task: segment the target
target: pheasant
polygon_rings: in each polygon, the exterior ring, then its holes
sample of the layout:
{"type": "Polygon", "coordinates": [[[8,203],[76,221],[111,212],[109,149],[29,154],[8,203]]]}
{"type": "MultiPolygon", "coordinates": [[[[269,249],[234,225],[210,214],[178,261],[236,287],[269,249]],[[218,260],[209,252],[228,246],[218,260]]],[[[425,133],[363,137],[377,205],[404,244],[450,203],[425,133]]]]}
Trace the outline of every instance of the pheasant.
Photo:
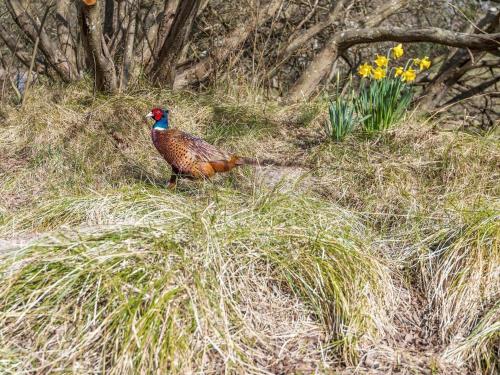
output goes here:
{"type": "Polygon", "coordinates": [[[177,180],[180,176],[194,179],[207,178],[211,177],[216,173],[227,172],[238,166],[245,165],[260,165],[277,164],[267,161],[259,162],[255,159],[242,157],[223,151],[201,139],[177,129],[173,129],[169,128],[168,109],[155,108],[145,117],[155,119],[151,132],[153,144],[166,161],[172,166],[172,174],[168,184],[170,188],[176,186],[177,180]]]}

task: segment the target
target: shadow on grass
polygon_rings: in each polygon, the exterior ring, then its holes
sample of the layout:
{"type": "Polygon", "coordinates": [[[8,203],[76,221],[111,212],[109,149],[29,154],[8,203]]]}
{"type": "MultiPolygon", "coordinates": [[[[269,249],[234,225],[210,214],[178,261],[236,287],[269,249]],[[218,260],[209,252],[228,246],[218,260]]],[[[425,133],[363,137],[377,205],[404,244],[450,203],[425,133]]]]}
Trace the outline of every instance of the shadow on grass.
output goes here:
{"type": "Polygon", "coordinates": [[[213,121],[206,127],[205,136],[206,141],[215,143],[221,139],[228,139],[241,137],[249,135],[256,137],[275,134],[277,128],[275,123],[263,113],[258,111],[254,108],[236,105],[215,105],[213,108],[213,121]]]}
{"type": "Polygon", "coordinates": [[[171,172],[162,173],[163,177],[159,177],[158,174],[152,173],[141,166],[137,164],[129,164],[124,168],[123,175],[130,178],[137,183],[147,187],[160,189],[166,192],[172,192],[181,193],[189,195],[197,195],[204,187],[204,182],[209,184],[214,183],[214,180],[196,180],[186,176],[180,176],[177,181],[177,184],[175,188],[169,188],[168,185],[170,178],[171,172]]]}

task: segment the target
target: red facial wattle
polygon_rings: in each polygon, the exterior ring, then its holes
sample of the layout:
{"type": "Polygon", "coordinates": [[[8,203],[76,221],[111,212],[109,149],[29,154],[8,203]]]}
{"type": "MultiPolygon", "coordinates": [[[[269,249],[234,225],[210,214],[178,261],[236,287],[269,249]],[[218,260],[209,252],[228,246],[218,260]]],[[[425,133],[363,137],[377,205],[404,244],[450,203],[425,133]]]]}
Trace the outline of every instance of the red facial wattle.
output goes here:
{"type": "Polygon", "coordinates": [[[163,112],[162,110],[158,108],[155,108],[151,111],[153,115],[153,119],[154,117],[155,121],[160,121],[163,116],[163,112]]]}

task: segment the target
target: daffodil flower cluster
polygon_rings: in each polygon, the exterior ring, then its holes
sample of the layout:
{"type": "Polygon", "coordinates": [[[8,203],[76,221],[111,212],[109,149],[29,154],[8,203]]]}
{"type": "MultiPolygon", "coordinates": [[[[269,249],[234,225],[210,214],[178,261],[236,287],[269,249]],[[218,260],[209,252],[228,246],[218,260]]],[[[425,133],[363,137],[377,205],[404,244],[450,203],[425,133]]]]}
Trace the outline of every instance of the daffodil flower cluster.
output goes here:
{"type": "Polygon", "coordinates": [[[418,67],[419,71],[423,71],[430,68],[431,64],[431,60],[426,56],[423,58],[416,58],[408,60],[405,67],[399,66],[389,70],[389,64],[391,61],[390,56],[395,60],[399,60],[404,54],[404,49],[402,44],[398,44],[398,45],[390,49],[388,54],[386,56],[378,54],[374,60],[374,66],[366,62],[358,67],[358,74],[363,78],[368,78],[370,77],[376,80],[380,80],[392,75],[395,77],[399,77],[403,82],[410,83],[415,81],[417,73],[411,66],[413,65],[418,67]]]}

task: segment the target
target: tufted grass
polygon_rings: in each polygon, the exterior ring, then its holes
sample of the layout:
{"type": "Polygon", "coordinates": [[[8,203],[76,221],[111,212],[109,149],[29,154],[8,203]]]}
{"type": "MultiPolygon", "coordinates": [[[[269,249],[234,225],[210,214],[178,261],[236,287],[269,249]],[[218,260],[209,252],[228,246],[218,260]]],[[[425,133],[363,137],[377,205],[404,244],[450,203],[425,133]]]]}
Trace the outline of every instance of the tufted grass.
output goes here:
{"type": "Polygon", "coordinates": [[[431,304],[432,318],[438,322],[441,340],[450,345],[443,357],[460,362],[473,359],[483,373],[494,373],[499,367],[498,357],[494,353],[498,353],[500,333],[500,307],[498,303],[500,297],[500,211],[491,208],[471,213],[465,213],[464,224],[458,228],[442,230],[425,240],[427,253],[421,261],[425,289],[431,304]]]}
{"type": "MultiPolygon", "coordinates": [[[[382,332],[392,330],[388,314],[393,300],[390,272],[370,249],[369,233],[350,213],[310,198],[273,192],[246,196],[222,189],[211,193],[216,195],[213,202],[167,193],[157,189],[134,189],[118,194],[69,198],[46,203],[16,224],[21,227],[45,231],[86,224],[87,228],[76,233],[69,229],[38,240],[24,248],[16,257],[4,262],[0,272],[7,285],[0,293],[0,334],[8,348],[20,358],[28,356],[30,367],[42,371],[79,369],[87,373],[102,370],[111,373],[167,371],[177,373],[215,370],[217,365],[231,371],[256,371],[255,357],[264,356],[271,345],[285,344],[280,337],[270,337],[253,325],[258,323],[243,313],[244,307],[258,310],[277,296],[298,307],[299,331],[289,328],[287,341],[300,342],[300,320],[312,320],[324,346],[322,350],[340,355],[349,363],[355,361],[360,340],[376,341],[382,332]],[[266,285],[265,293],[256,300],[250,291],[257,285],[266,285]],[[115,224],[106,226],[102,218],[115,224]],[[43,362],[38,358],[45,352],[43,362]]],[[[308,366],[312,369],[324,365],[314,352],[302,360],[317,360],[308,366]]],[[[287,316],[285,324],[292,324],[297,318],[287,316]]]]}
{"type": "Polygon", "coordinates": [[[470,363],[481,372],[487,374],[497,374],[500,367],[499,359],[500,343],[500,306],[498,302],[489,308],[486,308],[482,316],[476,316],[476,321],[474,326],[464,339],[456,340],[452,346],[447,349],[444,356],[446,360],[464,363],[470,363]]]}

